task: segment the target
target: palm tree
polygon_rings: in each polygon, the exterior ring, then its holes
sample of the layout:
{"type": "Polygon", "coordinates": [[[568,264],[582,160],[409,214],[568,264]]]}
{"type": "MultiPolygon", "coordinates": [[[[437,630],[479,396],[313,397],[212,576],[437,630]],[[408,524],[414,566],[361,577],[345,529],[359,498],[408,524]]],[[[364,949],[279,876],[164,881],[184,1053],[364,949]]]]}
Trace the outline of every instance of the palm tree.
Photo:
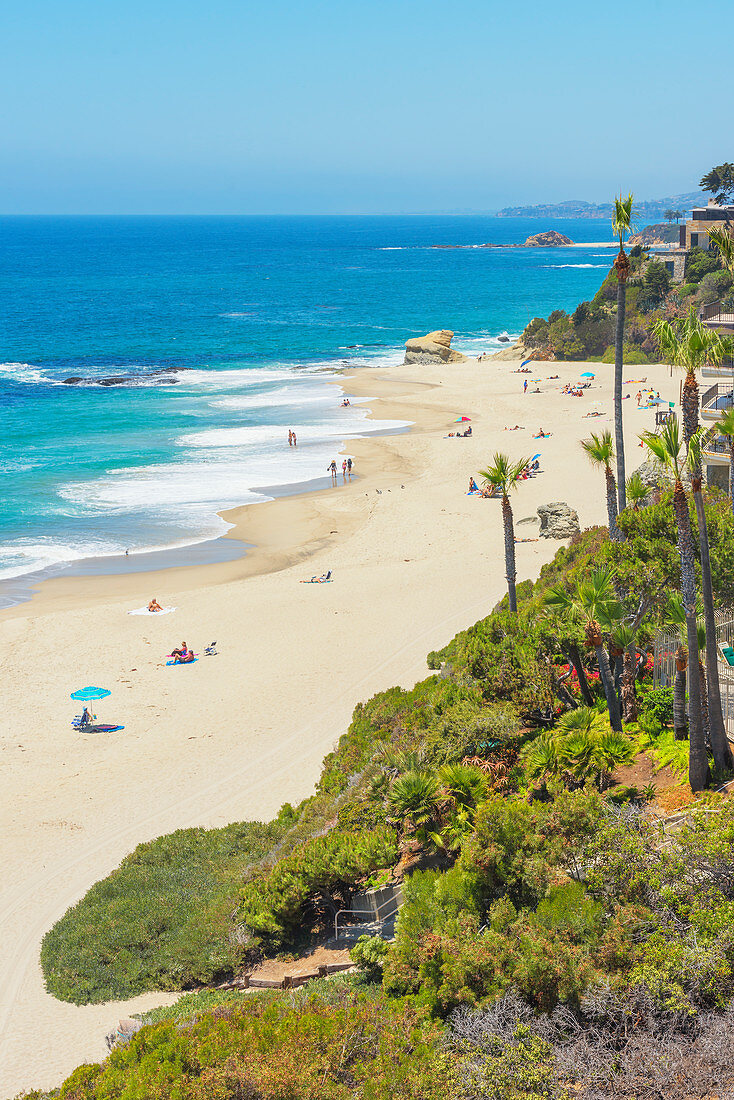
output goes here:
{"type": "Polygon", "coordinates": [[[619,242],[619,252],[614,262],[618,283],[615,346],[614,406],[615,420],[615,445],[617,461],[617,484],[619,511],[625,510],[626,502],[625,489],[626,483],[622,410],[623,360],[623,351],[626,299],[626,286],[630,271],[630,262],[624,250],[624,243],[628,234],[632,231],[633,205],[633,194],[629,193],[625,200],[621,195],[615,199],[612,225],[613,231],[619,242]]]}
{"type": "Polygon", "coordinates": [[[684,642],[686,635],[686,620],[685,611],[679,594],[675,593],[670,596],[667,607],[666,623],[674,628],[681,637],[681,641],[676,650],[675,654],[676,674],[674,679],[673,710],[673,718],[674,736],[676,740],[688,740],[688,728],[686,712],[686,673],[688,662],[688,652],[684,642]]]}
{"type": "Polygon", "coordinates": [[[546,592],[545,604],[584,622],[587,646],[594,649],[607,703],[611,725],[614,730],[621,732],[622,726],[618,700],[614,685],[607,652],[605,648],[600,619],[607,620],[618,617],[619,606],[616,602],[613,587],[613,572],[609,567],[595,571],[587,580],[577,582],[575,590],[570,592],[560,586],[553,586],[546,592]]]}
{"type": "Polygon", "coordinates": [[[502,497],[502,508],[504,531],[506,575],[508,586],[510,612],[517,613],[515,551],[513,515],[508,494],[516,487],[517,479],[528,464],[528,458],[523,458],[513,463],[507,455],[497,452],[493,456],[491,465],[485,470],[479,471],[484,483],[500,490],[502,497]]]}
{"type": "Polygon", "coordinates": [[[599,434],[592,433],[589,439],[582,440],[580,444],[593,465],[602,466],[605,472],[608,519],[608,523],[610,538],[615,541],[624,541],[624,535],[617,523],[617,496],[615,479],[611,467],[614,457],[614,447],[610,430],[605,430],[599,434]]]}
{"type": "Polygon", "coordinates": [[[726,411],[717,424],[717,431],[728,440],[729,446],[729,489],[732,511],[734,515],[734,406],[726,410],[726,411]]]}
{"type": "Polygon", "coordinates": [[[664,212],[664,216],[666,220],[670,223],[673,221],[676,211],[669,209],[664,212]]]}
{"type": "Polygon", "coordinates": [[[411,770],[394,780],[388,796],[388,804],[394,816],[402,821],[408,821],[419,834],[431,823],[437,814],[440,797],[439,786],[435,776],[424,771],[411,770]]]}
{"type": "Polygon", "coordinates": [[[643,481],[638,472],[634,472],[627,481],[626,494],[628,502],[631,503],[634,511],[638,511],[640,506],[646,499],[650,492],[650,488],[643,481]]]}
{"type": "Polygon", "coordinates": [[[702,718],[700,682],[698,672],[699,655],[697,629],[695,576],[695,563],[687,497],[681,480],[682,470],[681,454],[682,446],[677,418],[671,417],[663,424],[659,435],[647,431],[641,438],[654,457],[673,472],[675,480],[673,498],[673,506],[678,533],[678,547],[681,565],[681,594],[685,613],[688,656],[689,734],[690,745],[689,760],[689,782],[694,793],[704,789],[709,779],[709,772],[702,718]]]}
{"type": "Polygon", "coordinates": [[[677,209],[672,212],[676,223],[678,223],[680,219],[684,216],[684,211],[677,209]]]}
{"type": "Polygon", "coordinates": [[[612,643],[618,648],[623,650],[623,670],[621,682],[621,696],[622,708],[625,722],[635,722],[638,716],[637,699],[635,690],[636,676],[636,660],[637,652],[635,643],[636,631],[632,626],[626,623],[620,623],[613,628],[612,635],[612,643]]]}
{"type": "Polygon", "coordinates": [[[696,373],[709,363],[720,358],[724,349],[721,338],[714,332],[708,329],[697,317],[695,307],[691,306],[687,316],[669,321],[662,318],[654,323],[651,330],[664,359],[672,365],[682,368],[686,373],[682,397],[683,433],[687,449],[698,428],[699,394],[696,373]]]}
{"type": "Polygon", "coordinates": [[[721,771],[731,768],[734,763],[726,734],[721,701],[716,634],[716,629],[708,534],[705,507],[702,489],[701,447],[701,430],[690,441],[687,464],[691,472],[691,489],[697,516],[701,565],[701,592],[704,610],[706,673],[706,698],[712,751],[717,768],[721,771]]]}
{"type": "Polygon", "coordinates": [[[734,238],[730,232],[723,228],[713,228],[706,231],[712,245],[714,245],[723,265],[734,278],[734,238]]]}

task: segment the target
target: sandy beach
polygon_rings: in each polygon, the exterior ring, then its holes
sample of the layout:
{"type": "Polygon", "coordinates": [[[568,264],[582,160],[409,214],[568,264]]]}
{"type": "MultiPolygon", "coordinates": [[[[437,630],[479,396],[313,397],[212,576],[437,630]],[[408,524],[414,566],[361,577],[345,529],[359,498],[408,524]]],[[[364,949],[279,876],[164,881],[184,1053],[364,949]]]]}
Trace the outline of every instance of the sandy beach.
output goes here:
{"type": "MultiPolygon", "coordinates": [[[[177,828],[271,817],[284,801],[296,802],[310,793],[324,757],[347,726],[356,703],[394,684],[410,686],[427,674],[425,655],[488,612],[506,590],[500,502],[466,495],[468,481],[500,449],[515,457],[541,454],[542,475],[519,484],[513,500],[517,538],[537,539],[537,505],[565,500],[578,511],[582,527],[606,521],[603,475],[584,459],[577,440],[611,425],[612,366],[600,364],[533,364],[536,374],[516,374],[517,363],[489,360],[455,365],[364,369],[335,379],[350,396],[366,400],[375,417],[411,421],[411,431],[352,442],[356,476],[331,488],[233,511],[231,535],[254,547],[239,561],[139,574],[46,581],[33,601],[0,613],[0,666],[4,688],[0,743],[2,867],[0,918],[0,1097],[12,1096],[23,1088],[55,1086],[79,1063],[104,1058],[104,1033],[121,1016],[176,998],[153,992],[132,1002],[77,1008],[46,995],[38,963],[40,941],[50,926],[138,843],[177,828]],[[70,728],[76,709],[69,692],[90,683],[113,691],[96,708],[100,721],[124,724],[119,733],[83,735],[70,728]],[[165,667],[165,655],[184,638],[198,652],[215,639],[219,653],[187,667],[165,667]],[[597,378],[581,399],[560,395],[561,387],[589,369],[597,378]],[[128,615],[153,597],[178,610],[163,617],[128,615]],[[461,414],[471,417],[472,438],[446,438],[461,414]],[[329,570],[335,580],[326,586],[299,582],[329,570]],[[542,426],[551,438],[532,439],[542,426]]],[[[628,473],[644,459],[637,434],[654,426],[654,411],[636,408],[637,383],[624,386],[628,473]]],[[[560,544],[542,539],[517,544],[518,579],[534,577],[560,544]]],[[[625,379],[646,378],[665,400],[678,400],[679,378],[663,366],[626,367],[625,379]]]]}

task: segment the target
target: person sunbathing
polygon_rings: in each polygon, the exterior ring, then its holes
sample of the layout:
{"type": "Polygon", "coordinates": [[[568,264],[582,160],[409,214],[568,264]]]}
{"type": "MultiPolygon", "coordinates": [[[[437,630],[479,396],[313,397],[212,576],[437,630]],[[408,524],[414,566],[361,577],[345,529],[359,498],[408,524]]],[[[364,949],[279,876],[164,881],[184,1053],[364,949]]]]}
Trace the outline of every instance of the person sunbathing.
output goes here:
{"type": "Polygon", "coordinates": [[[505,427],[504,431],[505,430],[515,431],[516,430],[524,430],[524,426],[516,425],[512,427],[505,427]]]}
{"type": "Polygon", "coordinates": [[[188,649],[186,641],[182,641],[180,649],[173,649],[171,655],[174,659],[174,664],[179,663],[191,663],[194,659],[194,655],[192,651],[188,649]]]}
{"type": "Polygon", "coordinates": [[[148,611],[153,613],[162,611],[163,609],[161,605],[160,605],[155,597],[148,603],[148,611]]]}
{"type": "Polygon", "coordinates": [[[473,477],[474,476],[470,476],[469,483],[469,487],[468,491],[470,494],[475,493],[479,491],[479,489],[473,477]]]}
{"type": "Polygon", "coordinates": [[[584,415],[584,418],[597,417],[604,415],[600,412],[598,411],[594,411],[588,413],[584,415]]]}
{"type": "Polygon", "coordinates": [[[537,434],[532,437],[535,439],[545,438],[550,437],[551,433],[545,433],[541,427],[537,434]]]}

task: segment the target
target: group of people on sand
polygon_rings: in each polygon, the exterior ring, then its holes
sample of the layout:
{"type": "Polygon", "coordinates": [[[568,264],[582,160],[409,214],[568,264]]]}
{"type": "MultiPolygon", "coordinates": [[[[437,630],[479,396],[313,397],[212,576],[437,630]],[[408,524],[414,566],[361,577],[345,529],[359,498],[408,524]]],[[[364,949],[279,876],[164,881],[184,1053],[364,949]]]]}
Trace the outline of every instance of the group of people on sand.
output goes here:
{"type": "Polygon", "coordinates": [[[195,659],[195,654],[188,647],[186,641],[182,641],[180,648],[174,648],[171,652],[174,664],[179,664],[192,663],[195,659]]]}
{"type": "Polygon", "coordinates": [[[561,395],[568,395],[576,397],[583,397],[584,395],[583,390],[590,387],[590,383],[582,383],[573,384],[567,383],[561,391],[561,395]]]}
{"type": "Polygon", "coordinates": [[[644,391],[638,391],[636,398],[638,408],[641,407],[650,407],[660,402],[660,395],[658,391],[654,391],[652,389],[644,391]],[[645,405],[640,405],[643,400],[645,401],[645,405]]]}
{"type": "Polygon", "coordinates": [[[445,438],[464,438],[472,436],[472,427],[470,426],[462,432],[450,432],[445,438]]]}
{"type": "MultiPolygon", "coordinates": [[[[351,481],[351,474],[353,466],[353,461],[351,457],[342,460],[342,475],[344,484],[347,480],[351,481]]],[[[333,459],[327,468],[327,472],[331,472],[332,484],[336,485],[338,478],[338,474],[337,461],[333,459]]]]}
{"type": "Polygon", "coordinates": [[[289,430],[288,435],[288,440],[289,446],[297,446],[297,439],[296,432],[292,430],[289,430]]]}
{"type": "MultiPolygon", "coordinates": [[[[467,495],[478,495],[486,499],[489,499],[497,495],[497,491],[494,487],[487,485],[483,488],[480,487],[472,476],[470,475],[467,495]]],[[[541,472],[539,460],[535,459],[530,463],[528,463],[518,475],[516,480],[526,480],[535,476],[541,472]]]]}

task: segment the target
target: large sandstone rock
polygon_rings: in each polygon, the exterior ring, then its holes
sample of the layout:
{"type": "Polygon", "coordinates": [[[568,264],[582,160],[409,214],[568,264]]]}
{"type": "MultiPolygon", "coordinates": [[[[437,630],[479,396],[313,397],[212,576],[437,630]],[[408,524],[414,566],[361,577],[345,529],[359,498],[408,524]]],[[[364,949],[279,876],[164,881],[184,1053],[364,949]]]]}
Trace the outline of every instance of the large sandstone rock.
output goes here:
{"type": "Polygon", "coordinates": [[[468,358],[461,353],[451,349],[451,343],[454,333],[449,330],[439,330],[428,333],[425,337],[412,337],[406,343],[406,352],[403,364],[423,363],[428,364],[468,362],[468,358]]]}
{"type": "Polygon", "coordinates": [[[541,524],[538,537],[544,538],[565,539],[570,538],[579,533],[580,527],[577,513],[566,502],[553,502],[546,505],[539,506],[537,510],[541,524]]]}
{"type": "Polygon", "coordinates": [[[551,230],[532,235],[526,239],[524,247],[565,247],[573,244],[573,241],[567,236],[556,231],[551,230]]]}
{"type": "Polygon", "coordinates": [[[490,356],[491,359],[502,361],[521,361],[531,357],[521,338],[516,341],[507,345],[490,356]]]}

